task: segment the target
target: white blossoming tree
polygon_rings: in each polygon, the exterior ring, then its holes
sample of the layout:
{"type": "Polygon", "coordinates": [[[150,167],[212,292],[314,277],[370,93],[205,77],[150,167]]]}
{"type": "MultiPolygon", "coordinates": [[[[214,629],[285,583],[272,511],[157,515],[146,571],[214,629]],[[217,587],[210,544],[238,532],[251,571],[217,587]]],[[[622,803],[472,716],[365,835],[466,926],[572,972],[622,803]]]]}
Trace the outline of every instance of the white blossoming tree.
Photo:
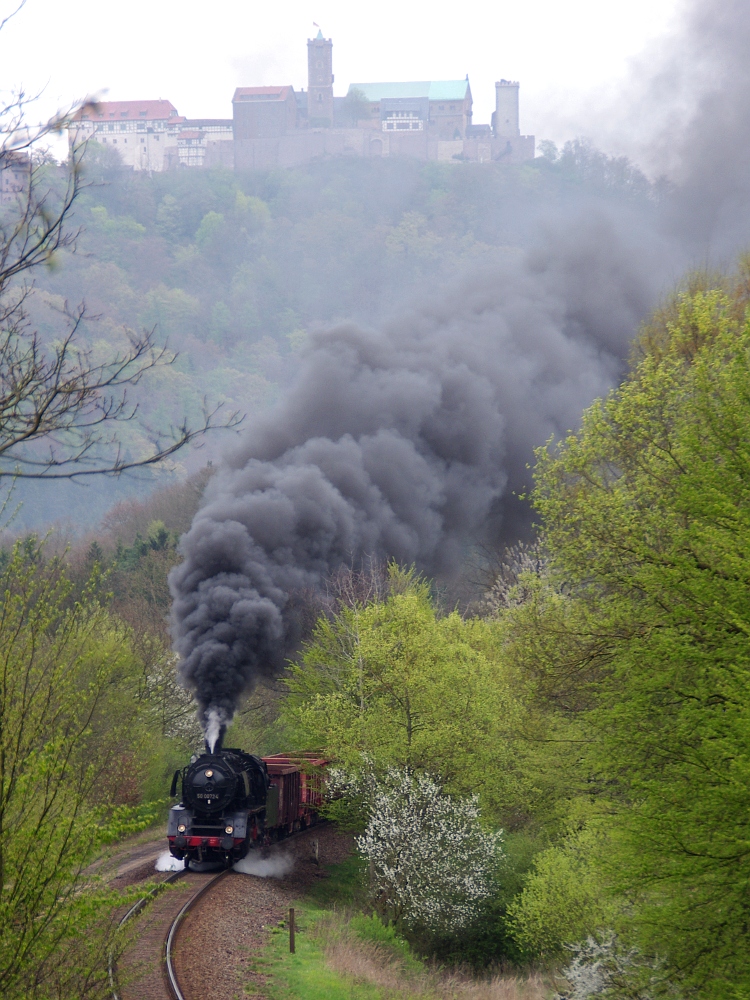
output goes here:
{"type": "Polygon", "coordinates": [[[368,769],[360,778],[348,783],[348,791],[364,798],[368,819],[365,831],[357,840],[358,849],[369,863],[372,900],[376,910],[384,920],[433,933],[449,933],[467,926],[479,915],[480,905],[493,893],[495,872],[501,856],[501,832],[489,833],[482,828],[477,797],[460,800],[446,795],[431,777],[393,768],[379,779],[368,769]]]}
{"type": "Polygon", "coordinates": [[[561,977],[569,983],[569,988],[555,994],[555,1000],[593,1000],[597,998],[627,998],[631,1000],[679,1000],[681,994],[678,987],[664,973],[663,963],[656,959],[648,960],[635,949],[620,941],[615,933],[610,931],[599,940],[590,936],[583,942],[566,946],[573,958],[568,966],[562,970],[561,977]]]}

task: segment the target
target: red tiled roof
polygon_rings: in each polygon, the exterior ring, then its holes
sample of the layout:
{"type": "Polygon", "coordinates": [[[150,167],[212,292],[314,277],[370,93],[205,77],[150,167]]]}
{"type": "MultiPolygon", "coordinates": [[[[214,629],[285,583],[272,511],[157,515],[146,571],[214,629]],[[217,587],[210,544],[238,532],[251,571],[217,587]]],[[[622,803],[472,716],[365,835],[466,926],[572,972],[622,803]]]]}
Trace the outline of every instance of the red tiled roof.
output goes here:
{"type": "Polygon", "coordinates": [[[182,130],[178,135],[178,142],[183,139],[199,139],[204,137],[204,133],[200,131],[190,130],[182,130]]]}
{"type": "Polygon", "coordinates": [[[281,100],[286,99],[290,92],[293,92],[293,88],[290,84],[285,86],[251,87],[240,87],[236,89],[233,98],[233,102],[237,102],[249,97],[262,97],[275,98],[281,100]]]}
{"type": "Polygon", "coordinates": [[[85,106],[74,115],[74,120],[88,119],[92,121],[139,120],[166,120],[178,118],[177,111],[169,100],[147,100],[141,101],[102,102],[85,106]]]}

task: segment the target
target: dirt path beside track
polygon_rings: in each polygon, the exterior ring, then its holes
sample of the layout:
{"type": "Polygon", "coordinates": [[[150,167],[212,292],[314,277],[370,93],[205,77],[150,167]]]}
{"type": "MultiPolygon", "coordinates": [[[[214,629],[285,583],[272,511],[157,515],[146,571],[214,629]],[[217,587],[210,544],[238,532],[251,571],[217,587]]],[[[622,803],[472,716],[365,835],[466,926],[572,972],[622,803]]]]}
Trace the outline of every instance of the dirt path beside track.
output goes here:
{"type": "Polygon", "coordinates": [[[254,961],[266,943],[273,927],[286,917],[290,905],[318,880],[326,877],[325,865],[343,861],[351,852],[351,836],[340,832],[330,823],[306,831],[275,847],[271,853],[272,860],[284,855],[292,859],[294,865],[282,878],[264,877],[233,873],[202,899],[186,917],[179,933],[175,950],[175,966],[186,1000],[265,1000],[265,977],[253,969],[254,961]],[[313,861],[313,844],[317,839],[319,848],[319,865],[313,861]]]}
{"type": "MultiPolygon", "coordinates": [[[[319,880],[326,877],[326,866],[344,860],[352,851],[352,836],[340,833],[332,824],[320,824],[273,847],[266,858],[256,857],[264,866],[273,865],[289,868],[281,878],[231,872],[206,893],[180,923],[173,950],[174,970],[186,1000],[265,1000],[265,977],[254,970],[255,960],[267,942],[271,929],[287,916],[289,906],[319,880]]],[[[121,1000],[167,1000],[170,996],[164,972],[164,943],[172,922],[190,896],[216,873],[189,872],[147,904],[128,929],[133,939],[116,966],[121,1000]]],[[[99,871],[113,886],[122,887],[163,880],[167,874],[154,872],[155,859],[165,850],[165,838],[138,845],[113,855],[99,871]]]]}

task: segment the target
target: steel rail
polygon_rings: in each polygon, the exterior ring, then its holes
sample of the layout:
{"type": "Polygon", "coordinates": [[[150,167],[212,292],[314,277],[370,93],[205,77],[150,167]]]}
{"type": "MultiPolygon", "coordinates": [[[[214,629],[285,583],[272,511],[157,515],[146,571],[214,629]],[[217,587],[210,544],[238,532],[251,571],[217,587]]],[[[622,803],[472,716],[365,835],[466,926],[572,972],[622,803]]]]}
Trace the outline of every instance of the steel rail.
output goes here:
{"type": "Polygon", "coordinates": [[[233,869],[227,868],[220,872],[206,883],[188,899],[171,924],[165,940],[164,959],[167,984],[173,1000],[185,1000],[178,983],[173,961],[172,951],[179,926],[185,916],[193,907],[214,885],[228,874],[233,869]]]}
{"type": "MultiPolygon", "coordinates": [[[[148,902],[159,894],[167,884],[177,882],[186,872],[186,868],[171,873],[154,887],[150,891],[135,902],[118,922],[118,930],[122,929],[129,921],[141,911],[148,902]]],[[[113,946],[109,951],[108,960],[108,971],[110,990],[113,1000],[121,1000],[118,988],[113,946]]]]}
{"type": "MultiPolygon", "coordinates": [[[[172,950],[179,923],[201,897],[221,878],[233,870],[229,868],[222,871],[206,883],[187,901],[170,926],[165,942],[163,962],[164,961],[166,981],[173,1000],[185,1000],[178,984],[172,958],[172,950]]],[[[166,885],[175,882],[188,873],[189,869],[183,868],[170,874],[136,902],[118,922],[118,929],[124,927],[127,922],[139,913],[148,902],[161,892],[166,885]]],[[[108,956],[108,969],[110,989],[112,1000],[122,1000],[118,990],[113,945],[108,956]]],[[[311,827],[307,827],[274,842],[273,846],[292,840],[311,827]]],[[[312,825],[324,825],[329,821],[322,819],[312,825]]]]}

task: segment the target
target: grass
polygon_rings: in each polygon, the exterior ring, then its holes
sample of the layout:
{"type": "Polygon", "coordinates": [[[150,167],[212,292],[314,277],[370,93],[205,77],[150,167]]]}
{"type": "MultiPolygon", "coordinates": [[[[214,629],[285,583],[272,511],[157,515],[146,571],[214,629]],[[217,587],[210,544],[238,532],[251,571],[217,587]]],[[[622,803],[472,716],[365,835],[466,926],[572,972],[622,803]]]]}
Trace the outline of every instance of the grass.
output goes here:
{"type": "Polygon", "coordinates": [[[295,911],[298,923],[295,954],[289,954],[288,930],[285,926],[273,929],[270,944],[255,968],[269,977],[265,990],[270,1000],[382,1000],[384,994],[375,984],[352,981],[349,976],[343,975],[328,963],[323,937],[319,932],[321,922],[326,920],[327,912],[312,904],[297,904],[295,911]]]}
{"type": "Polygon", "coordinates": [[[462,1000],[545,1000],[552,992],[542,976],[535,974],[523,977],[500,974],[483,978],[430,966],[421,960],[393,927],[384,926],[379,918],[362,914],[362,864],[357,858],[351,858],[331,870],[331,877],[318,883],[304,900],[295,903],[296,953],[290,955],[288,930],[285,921],[272,930],[269,945],[255,962],[255,970],[269,977],[264,991],[269,1000],[462,1000]]]}
{"type": "Polygon", "coordinates": [[[321,879],[314,884],[308,894],[308,898],[321,909],[362,909],[366,901],[366,864],[357,854],[352,854],[349,858],[338,864],[328,867],[329,878],[321,879]]]}

